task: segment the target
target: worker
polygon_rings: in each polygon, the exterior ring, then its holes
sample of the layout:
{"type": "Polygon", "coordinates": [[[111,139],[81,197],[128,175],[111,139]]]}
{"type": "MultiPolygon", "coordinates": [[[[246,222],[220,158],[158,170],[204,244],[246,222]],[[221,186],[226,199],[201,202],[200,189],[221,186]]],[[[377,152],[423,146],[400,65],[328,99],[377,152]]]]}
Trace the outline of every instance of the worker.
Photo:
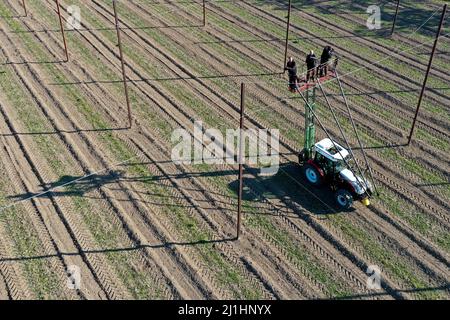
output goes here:
{"type": "Polygon", "coordinates": [[[323,77],[327,75],[328,73],[328,66],[334,52],[334,51],[331,46],[326,46],[323,50],[321,57],[320,63],[319,74],[320,72],[320,77],[323,77]]]}
{"type": "Polygon", "coordinates": [[[292,92],[296,92],[297,88],[297,83],[298,79],[297,74],[297,68],[295,60],[294,61],[293,57],[289,57],[289,59],[285,68],[288,72],[289,84],[289,90],[292,92]]]}
{"type": "Polygon", "coordinates": [[[329,52],[330,59],[329,60],[328,68],[329,70],[332,65],[332,70],[336,70],[334,69],[336,68],[338,63],[339,57],[334,49],[335,48],[330,47],[329,52]]]}
{"type": "Polygon", "coordinates": [[[313,50],[312,49],[308,55],[307,54],[306,61],[307,69],[306,82],[308,83],[311,78],[314,82],[317,72],[317,66],[318,60],[313,50]]]}

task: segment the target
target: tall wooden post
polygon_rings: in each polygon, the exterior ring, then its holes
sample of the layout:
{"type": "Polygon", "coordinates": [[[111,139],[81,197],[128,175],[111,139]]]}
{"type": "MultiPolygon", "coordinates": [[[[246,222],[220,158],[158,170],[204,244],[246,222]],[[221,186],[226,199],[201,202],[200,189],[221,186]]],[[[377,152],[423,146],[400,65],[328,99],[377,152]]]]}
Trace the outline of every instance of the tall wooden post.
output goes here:
{"type": "Polygon", "coordinates": [[[241,82],[241,93],[240,114],[240,118],[239,151],[239,155],[238,159],[239,163],[239,171],[238,178],[239,182],[238,197],[238,209],[237,226],[237,230],[236,239],[239,239],[241,227],[242,206],[243,186],[243,175],[244,143],[243,138],[244,120],[245,98],[245,84],[241,82]]]}
{"type": "Polygon", "coordinates": [[[396,11],[394,18],[392,27],[391,32],[391,36],[393,35],[396,27],[396,24],[399,11],[400,1],[401,0],[397,0],[397,4],[396,11]]]}
{"type": "Polygon", "coordinates": [[[59,19],[60,28],[63,40],[64,47],[65,51],[65,55],[66,57],[65,62],[68,62],[69,60],[68,48],[64,29],[63,22],[61,14],[60,5],[59,0],[56,0],[57,10],[57,12],[59,19]]]}
{"type": "Polygon", "coordinates": [[[443,10],[442,16],[440,22],[440,23],[431,54],[428,66],[423,84],[419,98],[418,104],[417,107],[409,136],[407,145],[410,145],[414,132],[416,123],[423,98],[426,88],[429,75],[432,65],[435,53],[443,26],[447,9],[447,4],[445,4],[443,10]]]}
{"type": "Polygon", "coordinates": [[[203,12],[203,26],[206,26],[206,0],[203,0],[203,8],[202,6],[203,12]]]}
{"type": "Polygon", "coordinates": [[[25,2],[25,0],[22,0],[22,4],[24,9],[24,14],[26,18],[27,15],[27,8],[25,2]]]}
{"type": "Polygon", "coordinates": [[[113,0],[113,6],[115,18],[115,23],[119,49],[121,62],[121,66],[123,81],[125,95],[128,113],[128,118],[129,124],[128,128],[132,128],[132,118],[131,109],[128,90],[127,80],[125,66],[124,57],[122,49],[121,36],[119,22],[116,4],[116,0],[113,0]]]}
{"type": "Polygon", "coordinates": [[[285,69],[287,63],[288,49],[289,39],[290,27],[290,23],[291,11],[292,5],[291,0],[289,0],[288,9],[287,23],[286,30],[285,49],[284,59],[283,72],[285,73],[286,70],[285,69]]]}

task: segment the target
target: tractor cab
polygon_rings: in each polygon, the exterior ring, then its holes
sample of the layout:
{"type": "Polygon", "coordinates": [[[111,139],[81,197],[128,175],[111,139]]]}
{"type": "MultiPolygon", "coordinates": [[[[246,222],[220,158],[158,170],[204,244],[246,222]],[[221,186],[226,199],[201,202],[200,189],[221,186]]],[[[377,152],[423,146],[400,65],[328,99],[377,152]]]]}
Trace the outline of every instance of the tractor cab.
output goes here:
{"type": "Polygon", "coordinates": [[[329,139],[324,139],[314,145],[313,150],[315,151],[314,162],[319,163],[327,174],[333,174],[342,170],[345,166],[344,159],[347,159],[349,156],[349,152],[344,148],[335,142],[334,143],[329,139]]]}

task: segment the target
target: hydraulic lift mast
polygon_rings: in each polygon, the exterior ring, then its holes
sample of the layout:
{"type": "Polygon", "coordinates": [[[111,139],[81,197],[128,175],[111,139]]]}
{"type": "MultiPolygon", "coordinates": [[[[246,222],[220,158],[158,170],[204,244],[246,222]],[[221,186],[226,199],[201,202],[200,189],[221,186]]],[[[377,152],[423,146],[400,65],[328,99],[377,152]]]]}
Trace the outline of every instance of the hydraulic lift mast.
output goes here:
{"type": "Polygon", "coordinates": [[[305,159],[312,159],[313,155],[312,149],[316,142],[315,139],[315,135],[316,131],[315,126],[314,114],[316,107],[316,86],[311,89],[306,91],[306,97],[307,103],[310,107],[306,106],[305,115],[305,126],[304,147],[303,154],[305,159]]]}
{"type": "MultiPolygon", "coordinates": [[[[359,200],[366,206],[370,205],[370,198],[373,191],[373,187],[363,175],[355,158],[355,162],[359,170],[359,175],[355,174],[349,162],[352,159],[353,153],[350,148],[347,150],[334,141],[330,134],[321,121],[317,116],[316,109],[316,87],[318,86],[322,91],[321,81],[325,81],[328,78],[325,76],[318,79],[316,85],[311,86],[306,82],[305,86],[296,89],[305,104],[305,121],[304,144],[303,148],[299,154],[299,162],[302,167],[303,174],[310,184],[314,186],[320,186],[327,183],[335,193],[335,199],[338,205],[343,209],[349,209],[352,205],[354,199],[359,200]],[[316,120],[327,136],[328,137],[316,143],[316,120]]],[[[330,105],[331,110],[340,129],[340,125],[330,105]]],[[[326,103],[330,103],[325,94],[326,103]]],[[[333,76],[337,75],[335,68],[333,76]]],[[[347,142],[345,135],[343,139],[347,142]]]]}

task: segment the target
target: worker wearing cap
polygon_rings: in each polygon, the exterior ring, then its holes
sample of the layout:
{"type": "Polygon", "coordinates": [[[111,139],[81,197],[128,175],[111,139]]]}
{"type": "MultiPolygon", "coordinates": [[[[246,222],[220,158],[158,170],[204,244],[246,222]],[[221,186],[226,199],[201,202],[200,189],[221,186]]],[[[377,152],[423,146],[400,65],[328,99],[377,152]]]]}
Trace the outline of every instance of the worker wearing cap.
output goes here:
{"type": "Polygon", "coordinates": [[[306,61],[307,69],[306,82],[309,82],[311,78],[314,82],[316,76],[317,70],[317,65],[318,61],[316,56],[313,50],[312,49],[308,55],[307,54],[306,61]]]}
{"type": "Polygon", "coordinates": [[[334,69],[337,65],[338,57],[336,53],[332,47],[327,45],[324,49],[322,54],[320,63],[321,63],[319,71],[320,75],[320,77],[327,76],[329,69],[330,65],[330,61],[334,58],[334,69]]]}

